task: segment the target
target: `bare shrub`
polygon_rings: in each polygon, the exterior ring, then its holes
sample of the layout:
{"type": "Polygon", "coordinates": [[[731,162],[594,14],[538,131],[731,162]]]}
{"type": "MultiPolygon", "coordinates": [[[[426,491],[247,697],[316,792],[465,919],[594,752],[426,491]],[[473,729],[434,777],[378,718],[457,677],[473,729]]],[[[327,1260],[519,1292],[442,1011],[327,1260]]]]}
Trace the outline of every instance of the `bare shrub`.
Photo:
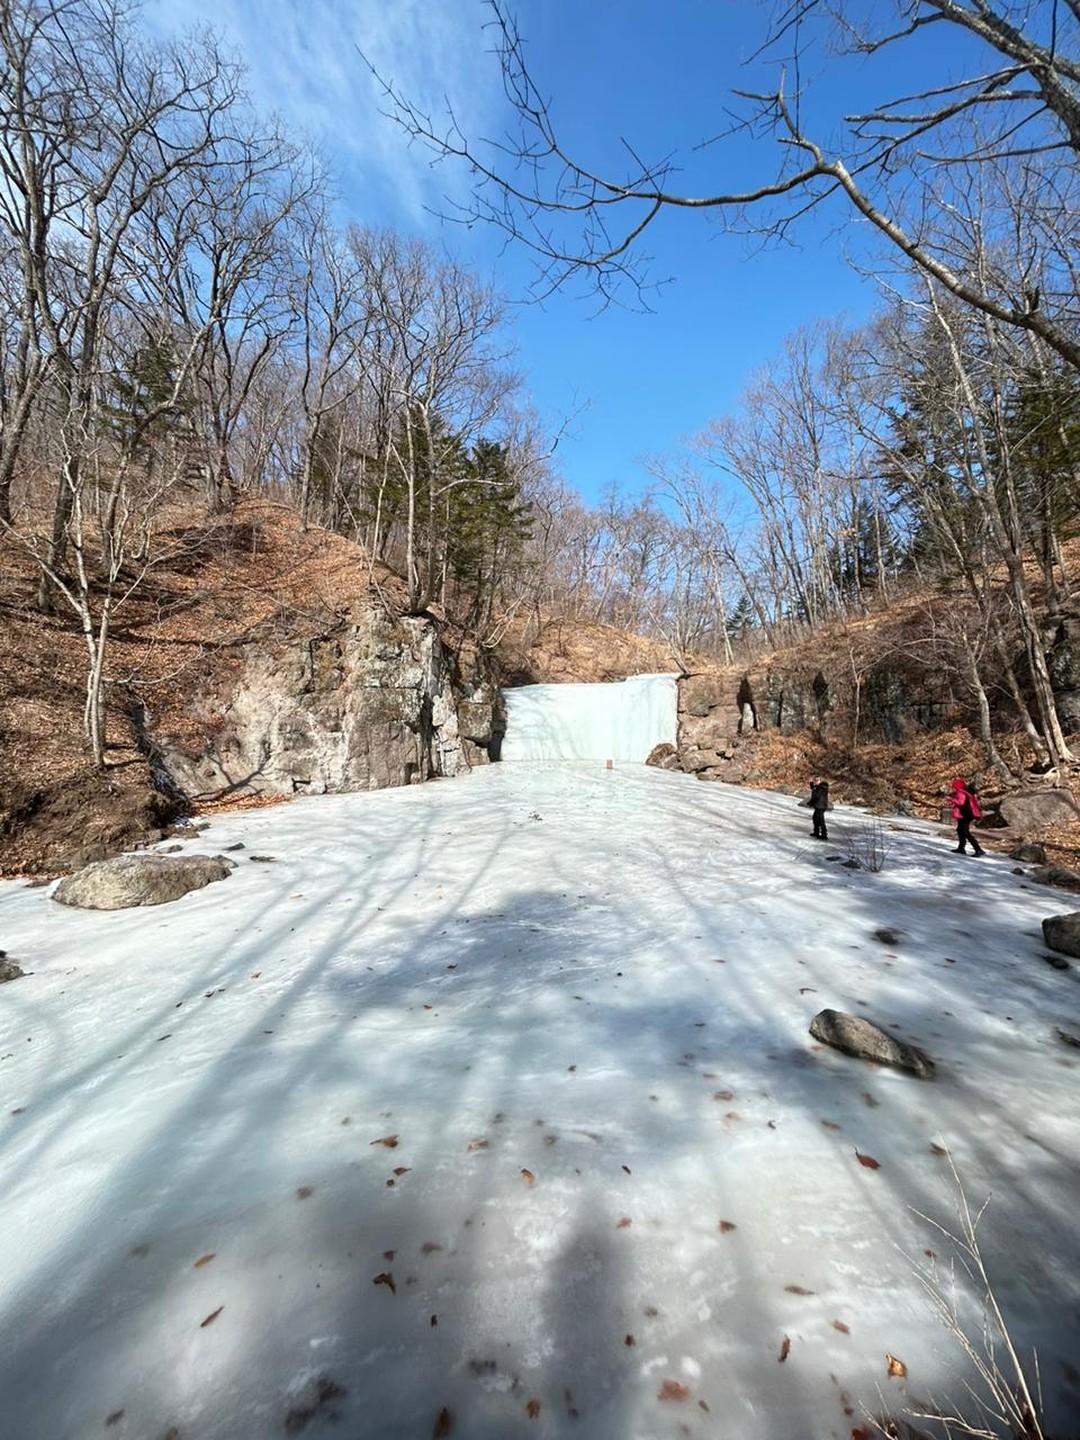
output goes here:
{"type": "MultiPolygon", "coordinates": [[[[918,1211],[916,1215],[934,1228],[948,1245],[949,1259],[943,1266],[928,1249],[926,1262],[912,1260],[914,1271],[945,1330],[970,1363],[972,1378],[964,1381],[960,1402],[932,1403],[906,1411],[912,1421],[933,1422],[933,1434],[947,1437],[973,1437],[977,1440],[1051,1440],[1042,1426],[1043,1407],[1037,1355],[1033,1352],[1028,1363],[1023,1360],[997,1300],[981,1250],[977,1229],[989,1200],[973,1212],[954,1164],[951,1168],[956,1185],[956,1230],[949,1229],[918,1211]],[[959,1296],[972,1292],[977,1298],[977,1318],[962,1318],[959,1296]]],[[[925,1436],[903,1421],[870,1419],[874,1432],[887,1437],[925,1436]]]]}
{"type": "Polygon", "coordinates": [[[869,817],[847,833],[845,837],[848,862],[851,867],[877,873],[883,869],[889,853],[886,832],[880,820],[875,817],[869,817]]]}

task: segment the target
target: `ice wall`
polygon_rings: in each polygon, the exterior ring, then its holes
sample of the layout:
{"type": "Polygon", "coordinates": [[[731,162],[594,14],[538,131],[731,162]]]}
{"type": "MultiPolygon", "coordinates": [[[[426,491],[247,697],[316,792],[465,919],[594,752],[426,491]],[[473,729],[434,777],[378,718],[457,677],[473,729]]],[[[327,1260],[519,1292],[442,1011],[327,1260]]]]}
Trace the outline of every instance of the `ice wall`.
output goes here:
{"type": "Polygon", "coordinates": [[[504,760],[606,760],[643,762],[658,742],[676,743],[677,711],[676,675],[650,673],[614,683],[590,684],[540,684],[503,690],[508,725],[500,756],[504,760]]]}

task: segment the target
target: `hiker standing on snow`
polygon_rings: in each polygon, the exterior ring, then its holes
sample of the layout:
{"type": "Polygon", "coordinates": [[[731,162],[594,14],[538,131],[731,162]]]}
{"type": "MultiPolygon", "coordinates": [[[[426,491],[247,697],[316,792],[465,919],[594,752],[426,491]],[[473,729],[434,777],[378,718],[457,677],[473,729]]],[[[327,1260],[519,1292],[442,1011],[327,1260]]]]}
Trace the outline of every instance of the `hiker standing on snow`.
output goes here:
{"type": "Polygon", "coordinates": [[[977,790],[975,786],[960,779],[954,779],[951,784],[952,814],[957,823],[957,840],[956,853],[966,854],[967,842],[971,843],[975,857],[983,856],[984,852],[977,840],[970,832],[973,821],[982,817],[982,813],[977,796],[977,790]]]}
{"type": "Polygon", "coordinates": [[[812,777],[810,784],[810,803],[813,814],[813,838],[828,839],[825,814],[829,804],[829,787],[828,782],[819,777],[812,777]]]}

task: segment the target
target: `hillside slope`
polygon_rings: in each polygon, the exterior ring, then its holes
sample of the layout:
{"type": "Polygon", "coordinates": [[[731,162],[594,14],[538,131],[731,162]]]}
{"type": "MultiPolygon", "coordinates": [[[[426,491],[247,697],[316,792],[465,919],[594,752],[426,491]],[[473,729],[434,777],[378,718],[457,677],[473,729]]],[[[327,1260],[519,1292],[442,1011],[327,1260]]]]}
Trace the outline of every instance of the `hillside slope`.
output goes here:
{"type": "MultiPolygon", "coordinates": [[[[177,515],[157,529],[153,569],[116,614],[108,649],[108,752],[104,774],[89,765],[81,729],[87,670],[87,650],[69,612],[44,617],[34,608],[35,567],[15,543],[4,542],[0,601],[0,865],[5,873],[52,873],[160,834],[176,817],[228,804],[264,803],[301,787],[274,769],[274,749],[307,750],[310,789],[331,788],[322,773],[333,760],[346,774],[342,789],[406,782],[415,774],[448,773],[444,756],[423,753],[451,703],[444,694],[424,692],[434,663],[430,653],[435,632],[445,641],[438,683],[468,688],[482,659],[472,643],[445,621],[418,621],[407,631],[399,578],[344,538],[320,530],[300,531],[295,515],[284,507],[248,501],[223,516],[177,515]],[[342,655],[357,633],[364,634],[371,664],[381,666],[376,689],[349,686],[342,655]],[[378,706],[354,724],[332,702],[348,689],[378,706]],[[252,671],[273,680],[253,699],[252,671]],[[344,756],[313,753],[321,740],[343,752],[344,756]]],[[[473,703],[480,744],[491,722],[492,686],[484,705],[473,703]]],[[[470,740],[461,739],[464,761],[486,758],[470,740]]]]}
{"type": "MultiPolygon", "coordinates": [[[[0,548],[0,873],[52,874],[163,834],[172,822],[227,806],[267,804],[293,794],[403,784],[485,763],[500,731],[498,684],[594,682],[681,669],[680,746],[682,766],[706,778],[801,793],[813,772],[829,776],[836,797],[877,810],[938,818],[949,779],[986,773],[971,701],[935,641],[935,596],[913,595],[873,614],[809,634],[798,643],[727,666],[600,623],[531,613],[512,618],[490,653],[442,616],[407,620],[401,579],[343,537],[317,529],[302,531],[291,509],[246,500],[224,515],[178,513],[164,520],[155,537],[156,564],[117,614],[109,647],[109,747],[104,774],[90,767],[81,733],[88,655],[71,613],[43,616],[33,606],[37,574],[28,556],[8,538],[0,548]]],[[[1047,635],[1063,685],[1076,680],[1080,619],[1059,616],[1047,635]]],[[[998,744],[1023,785],[1049,782],[1029,775],[1025,738],[1000,709],[998,744]]],[[[1080,824],[1046,832],[1056,862],[1072,866],[1080,855],[1080,824]]],[[[1076,789],[1074,773],[1048,779],[1076,789]]]]}

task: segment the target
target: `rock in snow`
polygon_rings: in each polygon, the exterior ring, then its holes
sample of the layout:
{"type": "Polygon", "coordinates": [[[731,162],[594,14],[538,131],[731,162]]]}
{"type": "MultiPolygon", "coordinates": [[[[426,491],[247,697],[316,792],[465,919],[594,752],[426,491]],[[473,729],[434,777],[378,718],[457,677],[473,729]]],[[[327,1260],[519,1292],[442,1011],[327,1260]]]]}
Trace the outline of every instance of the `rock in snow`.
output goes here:
{"type": "Polygon", "coordinates": [[[1039,883],[1062,889],[1073,891],[1080,891],[1080,873],[1060,866],[1043,864],[1034,866],[1029,873],[1029,878],[1039,883]]]}
{"type": "Polygon", "coordinates": [[[173,858],[160,855],[124,855],[109,860],[93,863],[60,882],[52,898],[63,904],[76,907],[102,910],[161,904],[177,899],[188,892],[224,878],[235,868],[235,863],[221,856],[190,856],[173,858]]]}
{"type": "Polygon", "coordinates": [[[924,1079],[933,1078],[934,1062],[921,1050],[896,1039],[865,1019],[826,1008],[815,1016],[809,1028],[810,1034],[821,1042],[856,1057],[905,1069],[924,1079]]]}
{"type": "Polygon", "coordinates": [[[1042,930],[1045,943],[1051,948],[1075,957],[1080,957],[1080,912],[1072,912],[1046,918],[1042,922],[1042,930]]]}

